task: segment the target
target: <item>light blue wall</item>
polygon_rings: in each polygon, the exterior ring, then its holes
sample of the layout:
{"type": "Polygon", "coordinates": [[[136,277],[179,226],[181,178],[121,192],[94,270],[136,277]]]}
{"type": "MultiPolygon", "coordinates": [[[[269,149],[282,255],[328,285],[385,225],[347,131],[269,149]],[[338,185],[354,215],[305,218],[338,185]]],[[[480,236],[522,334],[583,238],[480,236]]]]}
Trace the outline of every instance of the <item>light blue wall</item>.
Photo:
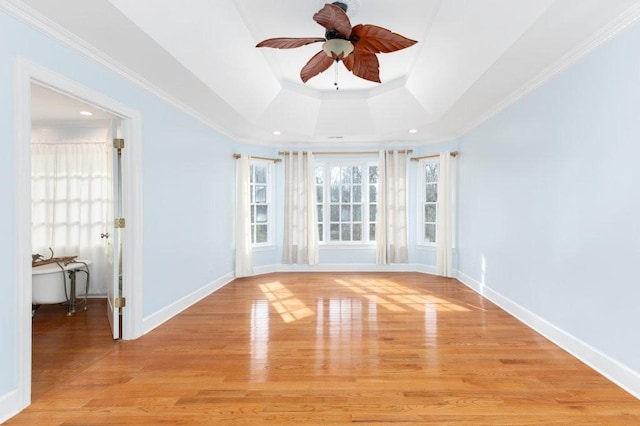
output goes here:
{"type": "Polygon", "coordinates": [[[0,216],[0,268],[3,272],[3,277],[0,281],[0,294],[10,303],[5,303],[0,312],[0,342],[4,342],[0,346],[0,399],[16,387],[16,333],[17,321],[16,314],[17,310],[15,304],[10,301],[17,301],[15,241],[15,205],[16,193],[13,139],[14,131],[13,98],[13,75],[12,46],[7,40],[12,40],[9,36],[14,34],[11,27],[13,22],[0,15],[0,82],[0,143],[3,153],[0,157],[0,216]]]}
{"type": "Polygon", "coordinates": [[[578,339],[640,373],[640,341],[638,337],[640,289],[633,267],[640,261],[640,165],[640,54],[640,25],[635,25],[495,117],[461,138],[459,164],[459,271],[485,285],[578,339]]]}
{"type": "MultiPolygon", "coordinates": [[[[143,315],[147,317],[221,277],[233,271],[232,244],[232,229],[234,186],[234,161],[232,157],[235,143],[219,133],[105,68],[18,21],[0,12],[0,141],[3,153],[0,157],[0,240],[0,268],[3,272],[0,288],[4,300],[17,301],[15,237],[16,184],[14,158],[14,64],[16,57],[21,56],[141,112],[142,118],[142,163],[136,166],[142,168],[144,217],[143,244],[143,315]]],[[[0,312],[0,400],[16,388],[16,305],[6,302],[0,312]]]]}

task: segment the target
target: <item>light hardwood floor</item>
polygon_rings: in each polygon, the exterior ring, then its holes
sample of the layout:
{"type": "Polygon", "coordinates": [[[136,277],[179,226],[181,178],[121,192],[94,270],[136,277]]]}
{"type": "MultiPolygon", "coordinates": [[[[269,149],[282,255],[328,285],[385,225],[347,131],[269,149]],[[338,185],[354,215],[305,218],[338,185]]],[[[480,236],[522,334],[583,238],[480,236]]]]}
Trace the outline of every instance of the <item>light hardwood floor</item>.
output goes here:
{"type": "Polygon", "coordinates": [[[294,273],[267,275],[237,280],[136,341],[112,342],[103,306],[94,300],[88,311],[66,318],[64,307],[43,305],[33,320],[33,404],[10,421],[7,425],[242,424],[401,424],[506,425],[532,424],[611,425],[640,425],[640,401],[635,398],[455,280],[415,273],[294,273]]]}

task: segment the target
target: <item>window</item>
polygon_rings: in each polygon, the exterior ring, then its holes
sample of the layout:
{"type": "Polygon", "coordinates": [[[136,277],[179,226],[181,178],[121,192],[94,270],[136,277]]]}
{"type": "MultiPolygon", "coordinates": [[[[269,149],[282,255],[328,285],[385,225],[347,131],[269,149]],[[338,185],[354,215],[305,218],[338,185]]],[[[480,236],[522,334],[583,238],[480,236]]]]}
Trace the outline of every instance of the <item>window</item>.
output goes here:
{"type": "Polygon", "coordinates": [[[316,185],[319,241],[330,244],[351,243],[367,243],[375,241],[375,229],[378,171],[376,163],[360,162],[347,162],[316,164],[316,185]]]}
{"type": "Polygon", "coordinates": [[[252,160],[250,167],[250,193],[251,215],[251,241],[255,246],[271,244],[272,225],[272,211],[271,204],[272,182],[272,163],[263,161],[252,160]]]}
{"type": "Polygon", "coordinates": [[[436,158],[431,160],[421,160],[420,185],[421,190],[420,205],[420,226],[421,232],[420,241],[424,244],[435,244],[437,240],[436,228],[438,209],[438,185],[439,163],[436,158]]]}

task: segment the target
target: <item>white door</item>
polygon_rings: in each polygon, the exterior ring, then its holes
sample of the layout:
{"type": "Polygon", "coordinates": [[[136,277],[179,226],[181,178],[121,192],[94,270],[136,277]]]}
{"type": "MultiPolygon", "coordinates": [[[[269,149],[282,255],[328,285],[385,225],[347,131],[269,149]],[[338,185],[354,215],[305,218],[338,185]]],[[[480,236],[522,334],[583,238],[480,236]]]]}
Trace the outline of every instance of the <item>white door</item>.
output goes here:
{"type": "MultiPolygon", "coordinates": [[[[108,276],[107,305],[107,315],[111,326],[113,339],[121,339],[121,319],[122,281],[122,228],[115,226],[115,218],[122,218],[122,199],[121,195],[122,191],[121,154],[123,150],[116,148],[112,145],[109,158],[112,164],[111,173],[108,179],[113,192],[113,208],[107,208],[107,222],[110,228],[106,233],[102,234],[106,242],[106,246],[108,261],[108,265],[107,272],[108,276]]],[[[121,135],[121,131],[120,120],[112,120],[109,142],[113,144],[121,135]]]]}

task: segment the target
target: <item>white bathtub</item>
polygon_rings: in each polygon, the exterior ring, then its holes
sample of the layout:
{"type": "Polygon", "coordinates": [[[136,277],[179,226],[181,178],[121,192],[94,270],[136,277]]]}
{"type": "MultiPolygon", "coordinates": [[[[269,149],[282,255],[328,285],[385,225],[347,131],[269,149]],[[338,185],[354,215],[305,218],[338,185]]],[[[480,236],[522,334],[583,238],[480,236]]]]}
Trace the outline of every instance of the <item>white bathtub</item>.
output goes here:
{"type": "MultiPolygon", "coordinates": [[[[84,264],[90,265],[90,261],[79,260],[79,261],[63,266],[64,270],[56,263],[49,264],[32,268],[32,304],[37,305],[67,302],[67,297],[72,298],[71,289],[70,291],[71,281],[67,271],[73,270],[77,271],[89,269],[84,264]],[[66,295],[63,281],[63,276],[66,284],[66,295]]],[[[87,274],[83,273],[76,273],[76,293],[85,294],[87,274]]]]}

